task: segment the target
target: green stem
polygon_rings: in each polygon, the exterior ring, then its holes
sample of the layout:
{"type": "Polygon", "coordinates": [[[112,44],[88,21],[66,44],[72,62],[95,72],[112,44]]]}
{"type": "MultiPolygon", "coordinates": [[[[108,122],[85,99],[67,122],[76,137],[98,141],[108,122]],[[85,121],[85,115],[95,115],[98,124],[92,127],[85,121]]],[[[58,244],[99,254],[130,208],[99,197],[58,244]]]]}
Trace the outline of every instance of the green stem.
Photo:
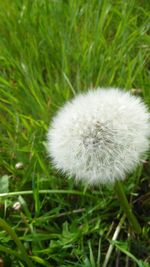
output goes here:
{"type": "Polygon", "coordinates": [[[116,192],[121,205],[127,217],[130,224],[136,233],[140,234],[141,232],[141,227],[134,214],[133,213],[131,208],[125,195],[122,182],[121,181],[117,181],[115,184],[115,190],[116,192]]]}
{"type": "Polygon", "coordinates": [[[32,262],[29,258],[26,252],[24,247],[18,237],[15,232],[5,221],[6,220],[4,220],[0,218],[0,227],[2,227],[11,237],[14,241],[18,247],[19,251],[20,250],[22,257],[22,258],[26,263],[28,267],[34,267],[33,263],[32,262]]]}
{"type": "MultiPolygon", "coordinates": [[[[86,193],[74,190],[65,190],[59,189],[56,189],[52,190],[39,190],[38,194],[72,194],[76,195],[83,196],[95,199],[95,198],[96,197],[91,194],[86,193]]],[[[12,192],[4,193],[0,193],[0,198],[7,197],[13,197],[21,195],[33,195],[33,190],[29,190],[27,191],[20,191],[12,192]]]]}

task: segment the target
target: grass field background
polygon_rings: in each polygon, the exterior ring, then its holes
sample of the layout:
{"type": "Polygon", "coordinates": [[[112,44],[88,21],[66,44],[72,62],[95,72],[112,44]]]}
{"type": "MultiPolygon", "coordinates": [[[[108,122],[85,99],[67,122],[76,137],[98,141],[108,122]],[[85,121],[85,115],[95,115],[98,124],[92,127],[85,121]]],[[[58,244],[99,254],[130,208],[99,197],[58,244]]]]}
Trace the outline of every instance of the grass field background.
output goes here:
{"type": "Polygon", "coordinates": [[[32,1],[28,0],[0,1],[0,144],[0,217],[6,221],[0,221],[0,266],[19,267],[32,266],[64,267],[68,266],[85,267],[102,267],[106,261],[106,254],[110,245],[113,244],[114,248],[110,255],[107,266],[118,267],[148,267],[150,263],[150,212],[150,196],[149,192],[150,184],[150,167],[148,160],[137,169],[124,183],[126,194],[142,227],[142,233],[139,237],[133,232],[125,218],[112,188],[102,188],[86,189],[81,185],[75,185],[73,180],[63,176],[55,170],[49,161],[46,150],[46,133],[52,117],[55,113],[65,102],[76,94],[89,88],[98,86],[105,87],[111,86],[123,88],[141,96],[146,104],[150,107],[149,68],[149,45],[150,39],[148,34],[149,26],[149,1],[135,0],[126,1],[116,0],[86,0],[36,0],[32,1]],[[113,236],[119,224],[120,232],[116,240],[112,241],[113,236]],[[124,220],[120,228],[120,220],[124,220]],[[21,163],[19,167],[17,163],[21,163]]]}

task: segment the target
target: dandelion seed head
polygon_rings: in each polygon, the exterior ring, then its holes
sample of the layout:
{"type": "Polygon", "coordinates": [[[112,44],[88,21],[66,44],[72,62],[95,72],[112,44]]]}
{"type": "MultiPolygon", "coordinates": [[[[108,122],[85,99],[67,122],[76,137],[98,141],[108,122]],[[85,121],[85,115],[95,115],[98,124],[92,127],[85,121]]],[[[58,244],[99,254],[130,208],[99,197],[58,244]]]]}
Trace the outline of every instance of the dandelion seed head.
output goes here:
{"type": "Polygon", "coordinates": [[[81,180],[87,184],[100,184],[113,183],[118,179],[123,180],[127,174],[133,171],[143,158],[149,146],[149,140],[150,134],[149,125],[149,114],[145,105],[140,99],[125,92],[119,89],[110,88],[106,89],[98,88],[95,90],[90,90],[86,93],[78,95],[72,100],[68,102],[61,108],[53,119],[48,131],[48,151],[51,157],[52,161],[56,168],[69,175],[74,176],[76,180],[81,180]]]}

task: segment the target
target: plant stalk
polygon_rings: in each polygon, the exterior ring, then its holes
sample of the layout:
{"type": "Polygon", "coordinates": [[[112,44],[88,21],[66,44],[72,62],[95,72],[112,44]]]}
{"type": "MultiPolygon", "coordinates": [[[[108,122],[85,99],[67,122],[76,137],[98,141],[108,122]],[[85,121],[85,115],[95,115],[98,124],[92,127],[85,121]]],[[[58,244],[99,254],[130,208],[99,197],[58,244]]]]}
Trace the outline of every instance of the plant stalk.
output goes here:
{"type": "Polygon", "coordinates": [[[115,184],[115,190],[118,197],[118,199],[128,219],[129,223],[135,232],[139,234],[141,233],[141,227],[138,221],[137,220],[137,219],[133,213],[130,205],[129,204],[124,192],[123,185],[121,181],[117,181],[115,184]]]}

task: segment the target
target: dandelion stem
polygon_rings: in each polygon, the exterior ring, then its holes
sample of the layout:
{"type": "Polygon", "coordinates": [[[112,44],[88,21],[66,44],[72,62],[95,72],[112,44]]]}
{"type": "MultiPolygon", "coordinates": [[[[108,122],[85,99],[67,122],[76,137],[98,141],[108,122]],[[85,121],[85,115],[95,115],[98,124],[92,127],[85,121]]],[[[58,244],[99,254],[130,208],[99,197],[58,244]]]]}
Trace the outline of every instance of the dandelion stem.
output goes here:
{"type": "Polygon", "coordinates": [[[122,182],[118,180],[115,184],[115,190],[121,205],[127,217],[130,224],[136,233],[140,234],[141,232],[141,227],[135,216],[132,211],[131,206],[129,204],[124,192],[123,186],[122,182]]]}

